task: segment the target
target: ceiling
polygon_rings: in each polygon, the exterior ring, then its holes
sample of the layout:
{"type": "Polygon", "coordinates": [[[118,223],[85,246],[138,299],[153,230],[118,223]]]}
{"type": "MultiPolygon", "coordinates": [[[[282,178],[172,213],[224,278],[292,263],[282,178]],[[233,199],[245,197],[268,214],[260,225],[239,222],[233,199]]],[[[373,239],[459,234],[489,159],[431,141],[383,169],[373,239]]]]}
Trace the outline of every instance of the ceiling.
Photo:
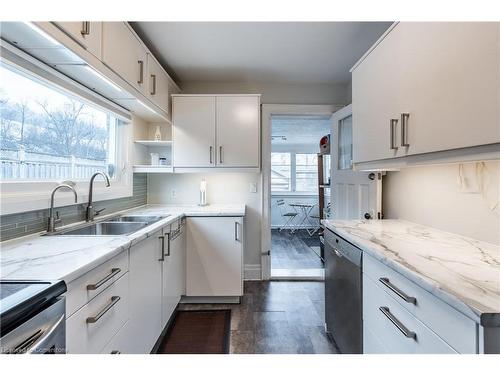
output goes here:
{"type": "Polygon", "coordinates": [[[176,81],[251,82],[303,83],[344,84],[350,80],[349,69],[369,48],[389,26],[391,22],[132,22],[132,26],[176,81]]]}
{"type": "Polygon", "coordinates": [[[331,124],[329,116],[297,116],[272,116],[271,127],[272,145],[308,145],[319,146],[319,140],[325,135],[330,133],[330,128],[331,124]]]}

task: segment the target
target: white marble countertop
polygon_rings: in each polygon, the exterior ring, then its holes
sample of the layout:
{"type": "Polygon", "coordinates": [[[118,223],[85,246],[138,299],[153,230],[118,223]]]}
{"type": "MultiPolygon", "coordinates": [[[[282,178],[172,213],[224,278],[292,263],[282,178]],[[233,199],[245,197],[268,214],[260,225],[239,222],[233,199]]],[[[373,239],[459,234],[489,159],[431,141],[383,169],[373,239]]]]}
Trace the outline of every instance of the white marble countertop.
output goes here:
{"type": "Polygon", "coordinates": [[[409,279],[482,325],[500,326],[500,246],[480,241],[402,220],[323,220],[325,226],[359,248],[409,279]]]}
{"type": "MultiPolygon", "coordinates": [[[[63,280],[68,283],[122,252],[128,250],[131,246],[153,234],[156,230],[185,216],[245,216],[245,204],[240,205],[210,205],[203,207],[196,206],[148,205],[99,217],[96,221],[104,221],[108,218],[123,214],[167,216],[165,218],[129,235],[117,236],[66,236],[62,235],[44,236],[40,233],[0,243],[0,279],[51,280],[63,280]]],[[[76,223],[64,228],[81,225],[83,223],[76,223]]]]}

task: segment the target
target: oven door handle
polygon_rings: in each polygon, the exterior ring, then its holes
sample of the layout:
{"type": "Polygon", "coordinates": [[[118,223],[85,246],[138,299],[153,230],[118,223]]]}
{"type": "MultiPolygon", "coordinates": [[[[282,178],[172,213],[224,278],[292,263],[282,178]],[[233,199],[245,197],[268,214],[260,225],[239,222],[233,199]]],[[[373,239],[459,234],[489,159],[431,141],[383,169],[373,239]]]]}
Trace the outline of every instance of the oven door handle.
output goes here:
{"type": "MultiPolygon", "coordinates": [[[[37,353],[39,349],[44,349],[44,347],[53,337],[57,332],[60,327],[65,323],[65,314],[62,314],[52,326],[46,330],[44,334],[40,336],[40,337],[30,348],[26,349],[25,353],[30,354],[37,353]]],[[[63,353],[55,353],[58,354],[65,354],[63,353]]]]}

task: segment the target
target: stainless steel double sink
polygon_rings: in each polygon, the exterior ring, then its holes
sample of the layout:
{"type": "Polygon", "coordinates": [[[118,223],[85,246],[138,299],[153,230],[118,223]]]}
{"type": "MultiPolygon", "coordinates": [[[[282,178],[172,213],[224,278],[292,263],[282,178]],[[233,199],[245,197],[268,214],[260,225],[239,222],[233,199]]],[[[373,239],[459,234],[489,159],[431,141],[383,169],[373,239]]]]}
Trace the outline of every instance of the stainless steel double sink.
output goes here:
{"type": "Polygon", "coordinates": [[[73,235],[78,236],[101,236],[124,235],[130,234],[146,227],[171,215],[157,216],[125,215],[122,215],[106,219],[100,222],[88,223],[80,227],[48,233],[45,235],[62,235],[69,236],[73,235]]]}

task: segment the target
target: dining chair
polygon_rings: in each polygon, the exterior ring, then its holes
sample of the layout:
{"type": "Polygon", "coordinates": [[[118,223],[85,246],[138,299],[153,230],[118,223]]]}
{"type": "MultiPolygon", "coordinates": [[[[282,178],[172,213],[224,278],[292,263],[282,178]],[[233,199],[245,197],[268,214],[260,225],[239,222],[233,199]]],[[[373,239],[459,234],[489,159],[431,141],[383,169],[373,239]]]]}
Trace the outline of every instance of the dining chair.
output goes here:
{"type": "Polygon", "coordinates": [[[284,223],[279,229],[280,232],[284,230],[289,229],[292,234],[294,232],[293,221],[297,216],[298,214],[297,212],[289,211],[285,211],[285,207],[286,203],[285,203],[284,199],[280,199],[276,201],[276,203],[280,211],[281,216],[284,222],[284,223]]]}

